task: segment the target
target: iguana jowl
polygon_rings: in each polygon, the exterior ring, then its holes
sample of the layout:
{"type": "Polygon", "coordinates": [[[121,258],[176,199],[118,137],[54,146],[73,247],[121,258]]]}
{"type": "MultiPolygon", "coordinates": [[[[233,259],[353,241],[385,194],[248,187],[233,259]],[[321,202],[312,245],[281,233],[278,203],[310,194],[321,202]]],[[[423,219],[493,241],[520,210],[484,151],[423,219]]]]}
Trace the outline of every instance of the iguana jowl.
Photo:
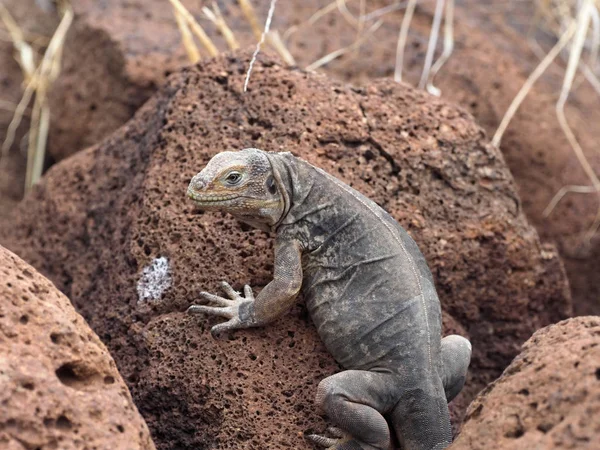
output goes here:
{"type": "Polygon", "coordinates": [[[211,332],[264,325],[276,319],[292,306],[298,293],[302,290],[308,310],[327,349],[345,370],[320,381],[315,400],[335,425],[345,432],[338,440],[314,435],[311,440],[334,449],[390,449],[393,432],[404,450],[441,449],[451,444],[451,430],[447,402],[459,393],[464,384],[472,348],[468,340],[456,335],[441,338],[441,311],[433,280],[425,260],[414,241],[392,217],[375,203],[332,176],[289,153],[274,153],[252,148],[237,152],[222,152],[213,157],[205,168],[191,180],[187,193],[202,209],[228,212],[241,221],[259,228],[276,231],[274,278],[254,299],[250,286],[244,286],[244,297],[223,281],[223,288],[229,299],[204,292],[200,296],[218,306],[192,305],[188,311],[223,316],[230,320],[212,327],[211,332]]]}

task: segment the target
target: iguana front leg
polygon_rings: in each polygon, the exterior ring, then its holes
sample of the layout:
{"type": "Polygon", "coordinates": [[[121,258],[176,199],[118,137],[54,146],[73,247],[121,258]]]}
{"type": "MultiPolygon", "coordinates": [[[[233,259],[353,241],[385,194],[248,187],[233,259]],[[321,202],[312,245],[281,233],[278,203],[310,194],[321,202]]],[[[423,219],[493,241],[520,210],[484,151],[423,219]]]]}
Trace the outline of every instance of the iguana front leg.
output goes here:
{"type": "Polygon", "coordinates": [[[222,286],[229,299],[206,292],[199,293],[201,297],[218,306],[193,305],[188,308],[188,313],[202,313],[224,317],[229,319],[228,321],[214,326],[210,331],[213,336],[221,331],[259,326],[266,324],[273,321],[287,311],[293,304],[300,290],[302,283],[301,248],[297,241],[278,239],[275,245],[275,264],[273,280],[265,287],[255,299],[249,286],[245,285],[243,297],[226,282],[222,282],[222,286]]]}

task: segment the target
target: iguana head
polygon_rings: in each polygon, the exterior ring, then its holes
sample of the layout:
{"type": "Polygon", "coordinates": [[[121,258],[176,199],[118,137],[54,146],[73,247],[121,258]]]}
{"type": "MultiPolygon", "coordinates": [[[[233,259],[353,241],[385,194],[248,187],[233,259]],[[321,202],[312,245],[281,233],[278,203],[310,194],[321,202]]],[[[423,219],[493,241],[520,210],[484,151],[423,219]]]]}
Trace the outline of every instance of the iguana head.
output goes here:
{"type": "Polygon", "coordinates": [[[228,212],[240,220],[261,229],[268,229],[273,226],[279,221],[285,210],[285,199],[266,152],[256,149],[245,149],[237,152],[222,152],[214,156],[203,170],[193,177],[188,188],[187,194],[202,210],[212,210],[228,212]]]}

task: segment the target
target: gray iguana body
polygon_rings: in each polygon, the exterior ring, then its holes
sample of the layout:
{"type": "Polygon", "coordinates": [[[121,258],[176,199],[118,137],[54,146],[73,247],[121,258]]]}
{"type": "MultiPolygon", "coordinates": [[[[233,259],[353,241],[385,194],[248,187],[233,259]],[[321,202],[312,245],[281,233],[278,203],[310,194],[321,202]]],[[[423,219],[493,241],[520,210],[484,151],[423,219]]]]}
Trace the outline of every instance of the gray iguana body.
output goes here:
{"type": "Polygon", "coordinates": [[[316,401],[339,428],[346,432],[346,437],[338,440],[316,436],[312,440],[335,449],[390,449],[392,444],[391,426],[403,449],[443,449],[451,443],[451,431],[447,402],[463,388],[472,346],[461,336],[441,337],[441,311],[433,280],[425,260],[414,241],[392,217],[375,203],[327,173],[288,153],[268,153],[253,148],[238,152],[224,152],[216,155],[192,181],[188,193],[202,208],[228,211],[242,221],[276,231],[274,280],[254,299],[249,287],[245,287],[246,296],[242,297],[225,283],[224,287],[231,300],[203,292],[202,296],[220,307],[192,306],[189,311],[221,315],[231,320],[214,327],[214,331],[264,325],[289,310],[301,288],[309,312],[327,349],[345,370],[323,380],[317,390],[316,401]]]}

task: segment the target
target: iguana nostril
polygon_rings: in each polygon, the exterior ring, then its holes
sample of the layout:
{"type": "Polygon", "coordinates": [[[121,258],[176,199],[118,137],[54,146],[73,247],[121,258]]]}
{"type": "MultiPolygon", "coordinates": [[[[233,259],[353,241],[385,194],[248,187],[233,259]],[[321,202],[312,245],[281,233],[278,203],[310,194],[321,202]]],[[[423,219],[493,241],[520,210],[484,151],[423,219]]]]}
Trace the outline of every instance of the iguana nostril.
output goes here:
{"type": "Polygon", "coordinates": [[[199,191],[205,188],[206,184],[206,183],[197,175],[193,177],[191,181],[188,189],[190,189],[195,191],[199,191]]]}

